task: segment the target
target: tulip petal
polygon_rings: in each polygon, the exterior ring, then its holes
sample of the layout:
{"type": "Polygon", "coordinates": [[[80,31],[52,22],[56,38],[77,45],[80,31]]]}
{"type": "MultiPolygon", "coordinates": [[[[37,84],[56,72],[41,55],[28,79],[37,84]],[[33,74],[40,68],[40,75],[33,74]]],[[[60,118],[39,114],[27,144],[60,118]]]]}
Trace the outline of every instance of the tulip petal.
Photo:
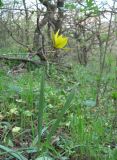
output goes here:
{"type": "Polygon", "coordinates": [[[54,34],[53,32],[52,36],[53,46],[56,48],[61,48],[65,47],[66,43],[67,45],[68,39],[69,38],[63,37],[63,35],[59,35],[59,30],[54,34]]]}
{"type": "Polygon", "coordinates": [[[61,48],[65,47],[65,46],[67,43],[68,39],[66,38],[62,39],[59,39],[58,43],[56,43],[56,48],[61,48]]]}

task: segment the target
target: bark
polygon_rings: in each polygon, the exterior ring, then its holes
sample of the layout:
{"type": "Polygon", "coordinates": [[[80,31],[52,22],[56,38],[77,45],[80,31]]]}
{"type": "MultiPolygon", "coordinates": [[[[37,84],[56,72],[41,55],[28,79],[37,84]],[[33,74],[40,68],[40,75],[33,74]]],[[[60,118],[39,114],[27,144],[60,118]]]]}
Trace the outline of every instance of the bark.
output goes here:
{"type": "Polygon", "coordinates": [[[24,0],[23,1],[23,3],[25,11],[25,25],[26,23],[25,29],[25,33],[26,41],[26,45],[29,45],[29,15],[28,10],[26,5],[26,1],[24,0]]]}
{"type": "MultiPolygon", "coordinates": [[[[47,34],[50,39],[51,35],[50,37],[51,33],[49,33],[51,29],[50,29],[51,27],[54,31],[55,32],[59,30],[60,30],[61,33],[62,27],[63,16],[63,12],[62,8],[64,5],[64,0],[57,0],[57,3],[53,4],[49,3],[51,2],[47,0],[40,0],[40,1],[46,8],[46,13],[44,14],[44,18],[43,18],[40,23],[39,20],[40,16],[41,15],[37,14],[37,25],[35,29],[33,43],[33,50],[37,51],[39,50],[37,49],[41,47],[41,52],[38,53],[42,53],[39,56],[42,54],[43,56],[40,57],[41,60],[43,60],[46,55],[44,42],[45,42],[44,34],[42,32],[43,27],[47,25],[48,29],[48,33],[47,34]],[[57,16],[54,15],[58,14],[57,15],[57,16]],[[57,18],[57,19],[55,18],[56,16],[57,18]],[[58,8],[58,13],[57,11],[58,8]]],[[[46,58],[45,59],[46,61],[46,58]]]]}

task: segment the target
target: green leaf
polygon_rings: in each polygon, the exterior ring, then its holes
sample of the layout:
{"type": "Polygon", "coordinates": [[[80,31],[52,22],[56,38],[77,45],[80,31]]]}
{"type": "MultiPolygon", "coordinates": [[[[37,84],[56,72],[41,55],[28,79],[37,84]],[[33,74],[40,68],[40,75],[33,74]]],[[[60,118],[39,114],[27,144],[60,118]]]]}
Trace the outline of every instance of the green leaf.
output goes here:
{"type": "Polygon", "coordinates": [[[64,7],[67,9],[71,10],[76,9],[76,5],[75,5],[72,3],[65,3],[64,7]]]}
{"type": "Polygon", "coordinates": [[[84,103],[85,106],[90,107],[95,107],[96,105],[96,101],[92,100],[86,100],[84,103]]]}
{"type": "Polygon", "coordinates": [[[66,102],[64,106],[58,115],[58,117],[55,122],[54,125],[53,125],[51,130],[47,138],[47,142],[49,143],[51,139],[51,138],[54,134],[59,125],[59,124],[63,117],[66,111],[68,110],[73,99],[75,94],[74,89],[67,98],[66,102]]]}
{"type": "Polygon", "coordinates": [[[39,102],[38,111],[38,148],[40,146],[41,138],[42,128],[43,118],[44,104],[44,94],[45,80],[45,72],[43,72],[41,81],[40,94],[39,102]]]}
{"type": "Polygon", "coordinates": [[[21,87],[16,85],[10,84],[8,87],[8,91],[19,93],[23,90],[22,89],[21,87]]]}
{"type": "Polygon", "coordinates": [[[112,98],[116,100],[117,98],[117,92],[115,91],[116,92],[112,92],[112,98]]]}
{"type": "Polygon", "coordinates": [[[31,147],[27,149],[26,152],[30,154],[31,153],[37,153],[37,148],[35,147],[31,147]]]}
{"type": "Polygon", "coordinates": [[[3,5],[3,4],[2,0],[0,0],[0,7],[4,6],[3,5]]]}
{"type": "Polygon", "coordinates": [[[99,13],[99,9],[97,5],[95,4],[94,0],[86,0],[86,6],[80,9],[81,12],[89,12],[87,13],[92,12],[90,13],[94,14],[98,15],[99,13]]]}
{"type": "Polygon", "coordinates": [[[45,156],[41,157],[39,157],[34,160],[55,160],[53,158],[45,156]]]}
{"type": "Polygon", "coordinates": [[[2,145],[0,145],[0,149],[4,151],[12,156],[18,160],[29,160],[23,156],[23,155],[18,152],[11,149],[2,145]]]}

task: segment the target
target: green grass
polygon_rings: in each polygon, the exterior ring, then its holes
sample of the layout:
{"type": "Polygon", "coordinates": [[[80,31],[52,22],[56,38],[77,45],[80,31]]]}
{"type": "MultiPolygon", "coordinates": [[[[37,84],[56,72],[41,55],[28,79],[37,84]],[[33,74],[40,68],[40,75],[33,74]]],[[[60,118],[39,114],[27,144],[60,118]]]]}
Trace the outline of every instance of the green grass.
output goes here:
{"type": "Polygon", "coordinates": [[[0,158],[3,159],[19,156],[20,154],[26,158],[30,155],[34,159],[39,156],[42,157],[51,157],[54,159],[75,159],[86,160],[84,159],[93,160],[116,160],[117,154],[117,124],[115,120],[116,116],[116,109],[113,97],[113,92],[114,94],[116,86],[115,63],[112,61],[107,61],[107,64],[112,66],[109,71],[106,67],[101,83],[101,93],[99,98],[100,102],[98,107],[95,106],[96,101],[97,87],[99,72],[98,67],[95,67],[95,63],[91,63],[86,67],[78,65],[73,66],[71,70],[67,69],[63,71],[57,70],[54,66],[50,67],[50,75],[49,79],[45,74],[45,78],[42,78],[43,68],[33,69],[29,69],[29,70],[19,74],[14,74],[8,71],[11,69],[7,65],[0,69],[0,144],[1,142],[0,151],[0,158]],[[14,127],[18,127],[21,129],[17,132],[13,132],[14,127]],[[14,148],[17,150],[10,155],[8,153],[14,148]],[[75,93],[74,99],[72,98],[75,93]]]}

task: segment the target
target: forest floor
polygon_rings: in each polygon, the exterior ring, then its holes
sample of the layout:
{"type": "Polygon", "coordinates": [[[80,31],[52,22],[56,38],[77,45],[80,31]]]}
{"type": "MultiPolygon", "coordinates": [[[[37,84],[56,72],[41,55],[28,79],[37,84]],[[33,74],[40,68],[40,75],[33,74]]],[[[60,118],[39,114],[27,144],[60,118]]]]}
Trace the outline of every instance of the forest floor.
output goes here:
{"type": "Polygon", "coordinates": [[[13,160],[17,159],[32,160],[94,160],[117,160],[117,107],[116,76],[116,65],[112,58],[108,57],[106,61],[107,66],[101,79],[98,106],[96,99],[98,90],[99,72],[99,63],[91,61],[86,67],[78,64],[74,64],[69,68],[63,68],[53,65],[48,66],[47,74],[45,75],[44,98],[45,98],[44,103],[43,122],[40,149],[38,149],[38,124],[40,97],[40,84],[44,68],[42,65],[38,68],[31,65],[20,70],[16,69],[13,63],[9,62],[0,64],[0,160],[13,160]],[[60,114],[65,104],[67,98],[72,91],[73,89],[75,94],[68,109],[66,109],[55,132],[52,136],[49,144],[47,146],[46,142],[48,135],[56,120],[59,119],[60,114]]]}

